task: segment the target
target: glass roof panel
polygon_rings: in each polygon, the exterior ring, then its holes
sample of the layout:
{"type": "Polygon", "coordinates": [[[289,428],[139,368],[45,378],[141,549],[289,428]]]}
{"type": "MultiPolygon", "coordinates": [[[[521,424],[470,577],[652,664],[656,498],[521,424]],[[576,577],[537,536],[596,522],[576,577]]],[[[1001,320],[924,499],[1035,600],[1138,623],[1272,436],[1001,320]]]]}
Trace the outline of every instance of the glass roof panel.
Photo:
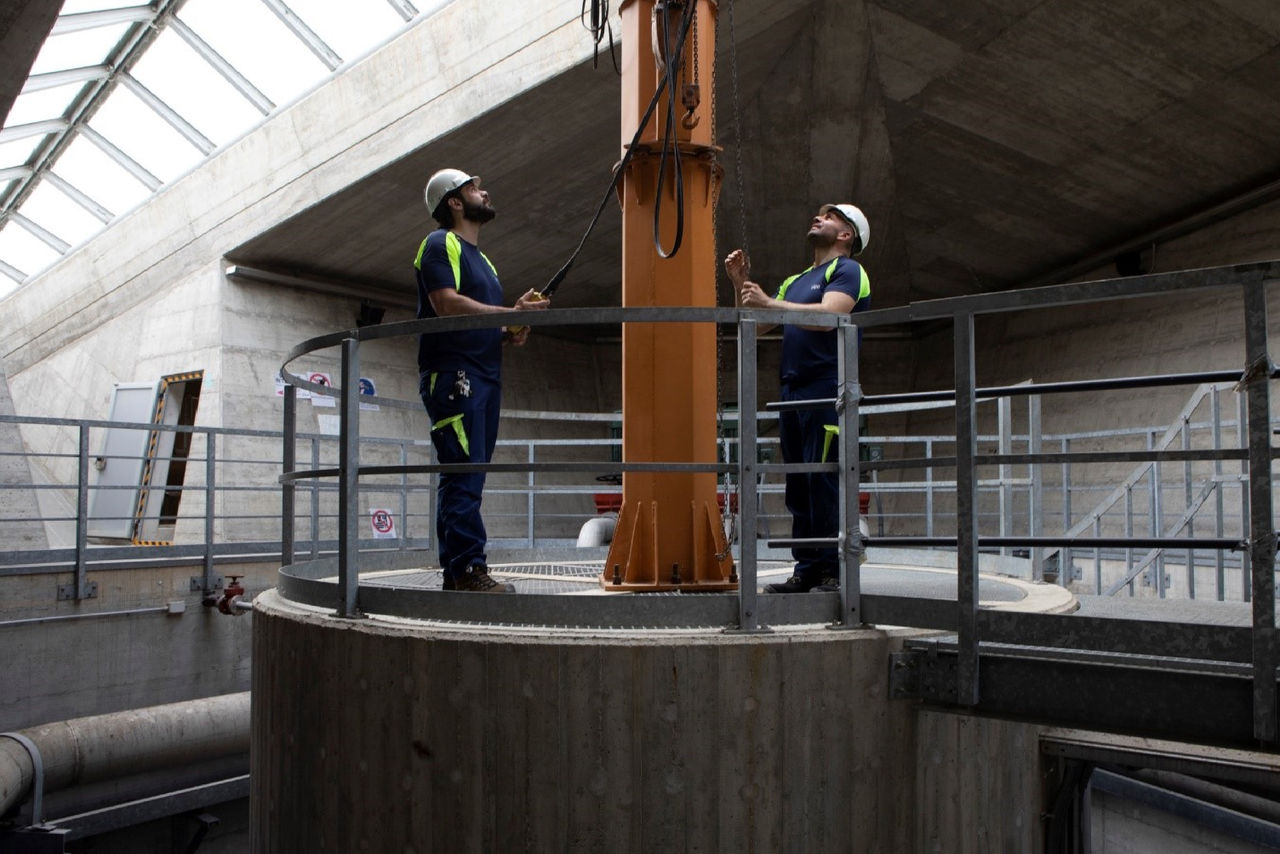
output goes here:
{"type": "Polygon", "coordinates": [[[103,64],[131,25],[127,23],[113,25],[49,36],[45,42],[29,74],[38,74],[92,65],[103,64]]]}
{"type": "Polygon", "coordinates": [[[358,57],[373,47],[385,41],[388,35],[405,24],[386,0],[348,0],[342,3],[335,3],[330,0],[288,0],[288,6],[331,48],[345,61],[358,57]]]}
{"type": "Polygon", "coordinates": [[[21,94],[14,101],[5,124],[12,126],[38,121],[64,117],[71,102],[84,86],[84,82],[75,82],[50,89],[21,94]]]}
{"type": "Polygon", "coordinates": [[[132,75],[218,146],[230,141],[262,119],[262,114],[172,30],[167,29],[161,33],[134,67],[132,75]]]}
{"type": "Polygon", "coordinates": [[[128,89],[117,87],[90,121],[88,125],[162,181],[167,182],[188,170],[202,158],[202,153],[128,89]]]}
{"type": "Polygon", "coordinates": [[[103,223],[48,181],[41,181],[23,204],[21,214],[73,246],[83,242],[102,228],[103,223]]]}
{"type": "Polygon", "coordinates": [[[329,75],[328,69],[259,0],[188,0],[178,16],[278,106],[288,103],[329,75]]]}
{"type": "MultiPolygon", "coordinates": [[[[34,75],[107,64],[110,59],[122,60],[135,79],[218,146],[225,145],[265,119],[260,112],[177,34],[164,28],[140,53],[117,55],[123,39],[140,24],[126,22],[49,36],[30,72],[34,75]]],[[[178,4],[182,20],[280,109],[287,106],[331,75],[324,63],[259,0],[189,0],[178,4]]],[[[202,153],[124,84],[112,86],[92,109],[91,128],[165,184],[187,171],[202,159],[202,153]]],[[[387,0],[287,0],[292,11],[346,62],[362,56],[405,28],[404,21],[387,0]]],[[[105,209],[100,216],[122,215],[151,196],[149,186],[73,126],[56,161],[39,165],[105,209]]],[[[15,193],[25,194],[17,214],[74,247],[102,229],[101,221],[39,173],[0,182],[0,204],[7,213],[15,193]]],[[[15,277],[34,276],[58,259],[59,253],[11,219],[0,230],[0,297],[16,286],[15,277]]],[[[4,124],[9,127],[66,118],[71,106],[93,83],[75,82],[18,96],[4,124]]],[[[36,151],[56,137],[44,133],[0,143],[0,169],[31,165],[36,151]]],[[[154,5],[138,0],[64,0],[61,15],[121,9],[150,11],[154,5]]],[[[427,13],[447,4],[448,0],[423,0],[414,4],[427,13]]]]}
{"type": "Polygon", "coordinates": [[[65,0],[59,14],[65,15],[86,12],[125,8],[142,5],[138,0],[89,0],[65,0]]]}
{"type": "Polygon", "coordinates": [[[42,135],[37,135],[14,140],[8,142],[0,143],[0,168],[4,168],[20,166],[27,164],[36,147],[46,138],[42,135]]]}
{"type": "Polygon", "coordinates": [[[5,274],[2,268],[0,271],[0,297],[4,296],[18,287],[19,283],[5,274]]]}
{"type": "Polygon", "coordinates": [[[58,159],[53,172],[117,216],[132,208],[150,195],[150,190],[88,139],[76,136],[58,159]]]}
{"type": "Polygon", "coordinates": [[[60,257],[59,253],[15,222],[9,220],[0,231],[0,259],[21,271],[29,275],[34,271],[41,270],[57,261],[60,257]]]}

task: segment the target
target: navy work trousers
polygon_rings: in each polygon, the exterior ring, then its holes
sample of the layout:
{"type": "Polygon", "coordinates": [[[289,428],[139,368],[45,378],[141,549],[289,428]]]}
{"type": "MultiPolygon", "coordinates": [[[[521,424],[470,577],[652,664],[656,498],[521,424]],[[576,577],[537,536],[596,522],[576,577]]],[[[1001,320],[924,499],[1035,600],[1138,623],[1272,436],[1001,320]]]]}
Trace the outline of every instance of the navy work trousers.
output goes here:
{"type": "MultiPolygon", "coordinates": [[[[792,538],[835,538],[839,530],[839,474],[831,473],[787,473],[785,484],[785,504],[792,516],[792,538]]],[[[780,440],[784,463],[812,463],[836,460],[837,444],[833,435],[828,441],[828,426],[835,427],[839,422],[833,405],[821,408],[781,412],[779,416],[780,440]]],[[[795,562],[794,575],[814,581],[839,577],[838,550],[833,547],[793,547],[792,552],[795,562]]],[[[833,379],[801,384],[782,384],[783,401],[822,399],[834,399],[838,385],[833,379]]]]}
{"type": "MultiPolygon", "coordinates": [[[[493,454],[498,432],[501,390],[499,383],[467,375],[468,397],[461,392],[457,372],[449,371],[431,375],[423,388],[422,399],[432,422],[431,436],[440,463],[489,463],[493,454]]],[[[481,513],[485,473],[442,473],[438,479],[436,521],[439,560],[445,579],[460,576],[472,563],[485,563],[487,537],[481,513]]]]}

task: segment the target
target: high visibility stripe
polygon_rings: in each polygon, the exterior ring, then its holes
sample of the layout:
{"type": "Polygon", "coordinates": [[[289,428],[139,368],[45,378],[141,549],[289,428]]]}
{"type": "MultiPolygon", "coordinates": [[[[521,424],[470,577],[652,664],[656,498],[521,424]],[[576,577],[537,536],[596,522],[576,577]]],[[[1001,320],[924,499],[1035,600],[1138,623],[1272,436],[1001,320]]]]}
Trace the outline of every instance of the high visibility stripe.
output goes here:
{"type": "Polygon", "coordinates": [[[812,266],[801,273],[793,275],[784,280],[784,281],[779,288],[776,298],[779,302],[785,300],[785,294],[792,283],[801,276],[813,269],[812,266]]]}
{"type": "Polygon", "coordinates": [[[429,376],[429,394],[433,394],[436,382],[438,375],[436,372],[432,372],[429,376]]]}
{"type": "Polygon", "coordinates": [[[424,238],[414,259],[414,268],[421,269],[421,260],[424,253],[429,236],[428,238],[424,238]]]}
{"type": "Polygon", "coordinates": [[[488,257],[482,252],[479,252],[481,256],[489,266],[495,277],[499,276],[498,275],[496,268],[488,257]]]}
{"type": "Polygon", "coordinates": [[[823,452],[821,462],[827,462],[829,452],[833,439],[839,435],[840,430],[838,425],[823,425],[826,434],[824,440],[823,452]]]}
{"type": "Polygon", "coordinates": [[[455,415],[442,419],[432,427],[432,432],[442,429],[447,426],[452,426],[461,448],[463,452],[469,456],[469,441],[462,424],[463,414],[460,413],[455,415]]]}
{"type": "Polygon", "coordinates": [[[455,290],[460,292],[461,286],[461,240],[454,232],[450,231],[446,233],[445,241],[448,259],[453,273],[455,284],[455,290]]]}
{"type": "MultiPolygon", "coordinates": [[[[869,276],[864,266],[859,263],[860,277],[859,293],[855,302],[859,301],[870,296],[870,287],[869,276]]],[[[777,301],[783,301],[788,288],[798,278],[813,270],[812,266],[799,274],[794,275],[786,279],[780,287],[776,297],[777,301]]],[[[824,273],[824,282],[829,283],[836,270],[840,257],[833,259],[827,266],[824,273]]]]}

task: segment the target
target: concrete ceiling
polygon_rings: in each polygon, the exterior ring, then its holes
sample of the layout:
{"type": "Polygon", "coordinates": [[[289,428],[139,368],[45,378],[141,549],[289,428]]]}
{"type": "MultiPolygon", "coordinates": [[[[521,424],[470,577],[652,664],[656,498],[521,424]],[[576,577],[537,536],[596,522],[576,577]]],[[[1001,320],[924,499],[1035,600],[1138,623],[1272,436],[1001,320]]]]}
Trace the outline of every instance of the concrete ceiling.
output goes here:
{"type": "MultiPolygon", "coordinates": [[[[1271,199],[1280,168],[1280,7],[1272,0],[785,0],[735,0],[734,20],[741,112],[733,114],[728,2],[720,2],[717,123],[727,173],[718,213],[719,253],[740,244],[743,219],[757,281],[774,283],[807,264],[802,235],[818,203],[851,200],[863,207],[872,222],[873,240],[863,259],[871,272],[876,306],[1053,281],[1089,268],[1152,231],[1245,195],[1254,203],[1271,199]]],[[[520,96],[227,253],[238,264],[394,290],[413,300],[411,259],[431,224],[420,191],[433,169],[454,164],[482,175],[500,213],[483,238],[509,292],[544,283],[574,249],[606,188],[620,149],[619,84],[606,57],[520,96]]],[[[612,202],[556,300],[560,306],[617,305],[620,299],[620,216],[612,202]]]]}

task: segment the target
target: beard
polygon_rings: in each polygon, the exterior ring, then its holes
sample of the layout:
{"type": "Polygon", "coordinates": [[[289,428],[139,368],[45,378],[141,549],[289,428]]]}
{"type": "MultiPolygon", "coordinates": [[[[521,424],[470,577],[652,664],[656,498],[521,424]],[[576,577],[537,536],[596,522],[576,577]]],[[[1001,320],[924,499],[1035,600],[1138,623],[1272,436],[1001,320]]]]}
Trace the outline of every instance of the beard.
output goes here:
{"type": "Polygon", "coordinates": [[[495,209],[489,203],[474,203],[469,200],[464,198],[462,215],[464,219],[481,224],[491,221],[496,215],[495,209]]]}
{"type": "Polygon", "coordinates": [[[824,234],[820,231],[807,233],[806,240],[807,244],[811,250],[824,249],[830,248],[836,241],[832,238],[824,234]]]}

